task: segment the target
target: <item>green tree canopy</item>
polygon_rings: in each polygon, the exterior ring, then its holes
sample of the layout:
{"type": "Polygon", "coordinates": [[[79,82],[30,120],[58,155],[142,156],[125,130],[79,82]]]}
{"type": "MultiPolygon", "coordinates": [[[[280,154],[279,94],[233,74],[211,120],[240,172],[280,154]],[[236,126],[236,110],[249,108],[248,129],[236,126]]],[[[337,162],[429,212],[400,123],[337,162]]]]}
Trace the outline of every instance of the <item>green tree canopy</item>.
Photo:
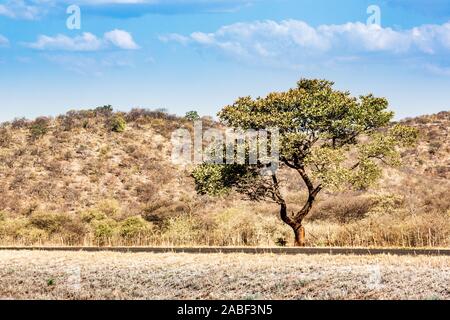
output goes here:
{"type": "Polygon", "coordinates": [[[185,118],[190,121],[195,121],[200,119],[200,117],[197,111],[190,111],[185,114],[185,118]]]}
{"type": "Polygon", "coordinates": [[[303,221],[310,211],[319,192],[325,188],[332,189],[356,188],[361,189],[369,187],[381,177],[383,165],[393,166],[401,164],[398,147],[412,145],[418,136],[415,129],[399,125],[390,125],[394,114],[388,110],[388,100],[370,94],[356,98],[346,91],[340,91],[333,88],[334,83],[326,80],[314,80],[302,79],[297,83],[297,87],[284,92],[277,92],[255,99],[248,97],[239,98],[234,104],[224,107],[218,115],[223,124],[231,128],[254,129],[279,128],[279,144],[280,170],[289,169],[299,175],[306,186],[308,197],[301,210],[289,213],[285,199],[282,193],[278,170],[268,174],[261,174],[262,163],[254,164],[202,164],[193,171],[197,191],[202,194],[220,195],[235,190],[254,201],[272,201],[280,205],[281,219],[293,229],[295,237],[295,245],[304,245],[304,232],[303,221]]]}

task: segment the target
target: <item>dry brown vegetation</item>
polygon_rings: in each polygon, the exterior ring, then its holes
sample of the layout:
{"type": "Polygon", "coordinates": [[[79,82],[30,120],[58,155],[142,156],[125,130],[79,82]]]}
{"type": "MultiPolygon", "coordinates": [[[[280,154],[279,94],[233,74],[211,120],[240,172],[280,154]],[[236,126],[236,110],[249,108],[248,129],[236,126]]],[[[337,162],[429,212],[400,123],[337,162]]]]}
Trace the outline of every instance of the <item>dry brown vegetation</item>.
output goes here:
{"type": "Polygon", "coordinates": [[[450,299],[450,257],[362,256],[330,256],[326,255],[310,256],[299,255],[291,256],[278,255],[212,254],[199,255],[189,254],[110,253],[62,252],[14,251],[0,251],[0,299],[248,299],[450,299]]]}
{"type": "MultiPolygon", "coordinates": [[[[173,130],[181,127],[192,128],[192,122],[170,115],[161,110],[152,111],[136,109],[128,113],[113,113],[108,106],[93,110],[73,111],[55,118],[42,117],[35,120],[18,119],[0,126],[0,244],[133,245],[284,245],[292,242],[290,231],[278,218],[278,207],[244,202],[234,195],[218,199],[196,195],[189,168],[180,168],[170,163],[170,137],[173,130]]],[[[450,245],[450,112],[443,112],[435,115],[405,120],[406,124],[419,128],[420,140],[417,149],[403,151],[403,167],[388,171],[379,185],[369,190],[357,192],[323,193],[306,224],[308,246],[421,246],[444,247],[450,245]]],[[[292,188],[288,185],[284,191],[292,208],[300,206],[305,195],[301,192],[295,192],[298,181],[292,180],[292,188]]],[[[205,119],[204,126],[215,125],[210,119],[205,119]]]]}

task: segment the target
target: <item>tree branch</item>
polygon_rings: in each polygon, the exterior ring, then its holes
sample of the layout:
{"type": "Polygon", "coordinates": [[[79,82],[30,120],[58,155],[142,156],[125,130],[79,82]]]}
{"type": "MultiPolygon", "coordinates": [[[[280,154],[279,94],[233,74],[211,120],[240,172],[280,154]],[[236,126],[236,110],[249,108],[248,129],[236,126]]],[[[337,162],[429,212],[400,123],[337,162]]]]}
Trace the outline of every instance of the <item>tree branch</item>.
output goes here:
{"type": "MultiPolygon", "coordinates": [[[[383,156],[379,156],[373,155],[374,156],[369,156],[366,158],[371,159],[377,159],[379,160],[386,165],[389,165],[389,163],[385,160],[383,156]]],[[[350,170],[354,170],[359,167],[359,166],[361,163],[361,161],[359,161],[353,165],[350,169],[350,170]]]]}
{"type": "Polygon", "coordinates": [[[286,202],[280,193],[278,181],[276,174],[272,174],[273,188],[273,193],[278,201],[277,201],[280,206],[280,217],[282,221],[291,226],[295,225],[294,224],[294,221],[290,218],[288,214],[286,202]]]}
{"type": "Polygon", "coordinates": [[[323,188],[320,184],[316,187],[315,188],[313,183],[307,174],[304,168],[300,168],[298,171],[308,189],[308,197],[307,201],[301,210],[294,215],[294,220],[299,221],[303,220],[304,217],[309,213],[318,194],[322,189],[323,188]]]}

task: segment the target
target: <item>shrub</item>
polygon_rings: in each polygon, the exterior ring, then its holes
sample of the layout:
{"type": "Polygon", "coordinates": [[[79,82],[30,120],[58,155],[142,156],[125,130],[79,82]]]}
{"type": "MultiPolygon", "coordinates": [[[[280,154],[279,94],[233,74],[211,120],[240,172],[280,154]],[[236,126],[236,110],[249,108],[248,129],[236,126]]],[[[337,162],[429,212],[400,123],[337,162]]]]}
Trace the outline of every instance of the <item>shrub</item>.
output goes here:
{"type": "Polygon", "coordinates": [[[323,201],[318,203],[316,207],[314,207],[308,220],[311,221],[319,220],[336,221],[343,223],[358,220],[364,218],[373,207],[377,201],[376,200],[366,196],[357,196],[349,194],[341,194],[339,195],[330,197],[323,201]]]}
{"type": "Polygon", "coordinates": [[[101,201],[97,203],[96,208],[99,211],[107,216],[108,218],[119,219],[122,213],[122,209],[118,201],[114,199],[107,199],[101,201]]]}
{"type": "Polygon", "coordinates": [[[217,229],[216,231],[220,233],[220,237],[227,243],[242,244],[249,244],[253,242],[256,235],[258,233],[257,228],[260,221],[256,220],[255,216],[241,210],[237,209],[229,209],[221,213],[216,216],[215,219],[217,225],[217,229]]]}
{"type": "Polygon", "coordinates": [[[375,204],[374,207],[370,210],[369,214],[379,215],[384,214],[391,214],[396,211],[402,208],[402,205],[404,201],[404,197],[400,195],[393,194],[387,193],[382,193],[371,196],[375,204]]]}
{"type": "Polygon", "coordinates": [[[282,225],[275,216],[258,214],[249,212],[245,209],[235,208],[226,210],[217,214],[214,218],[216,227],[214,231],[217,244],[222,245],[249,245],[272,244],[282,245],[283,241],[289,238],[290,232],[289,227],[282,225]]]}
{"type": "Polygon", "coordinates": [[[107,218],[106,214],[98,210],[94,209],[86,211],[82,212],[81,212],[80,216],[81,220],[82,221],[86,223],[90,223],[95,220],[98,220],[96,221],[107,219],[107,218]]]}
{"type": "Polygon", "coordinates": [[[439,150],[442,146],[442,143],[438,141],[434,141],[430,143],[428,148],[430,149],[428,151],[431,155],[435,155],[439,150]]]}
{"type": "Polygon", "coordinates": [[[406,215],[403,217],[386,214],[375,216],[370,216],[360,221],[341,227],[334,238],[336,240],[330,245],[347,246],[397,246],[406,247],[448,246],[450,237],[450,220],[442,214],[434,213],[428,213],[418,216],[406,215]]]}
{"type": "Polygon", "coordinates": [[[18,229],[16,233],[16,238],[17,238],[27,244],[32,244],[48,240],[50,234],[46,231],[35,227],[24,227],[19,229],[18,229]]]}
{"type": "Polygon", "coordinates": [[[100,220],[94,220],[91,222],[91,226],[93,230],[94,235],[97,240],[105,241],[109,238],[113,237],[116,232],[117,223],[115,220],[111,219],[104,219],[100,220]]]}
{"type": "Polygon", "coordinates": [[[164,230],[163,236],[168,239],[171,243],[175,245],[179,245],[197,243],[202,240],[204,241],[204,238],[200,240],[200,222],[197,218],[190,216],[181,216],[177,217],[168,219],[167,224],[164,230]]]}
{"type": "Polygon", "coordinates": [[[31,227],[34,227],[44,231],[51,235],[56,234],[60,235],[64,238],[70,241],[81,238],[85,233],[85,227],[80,220],[67,214],[54,213],[40,212],[36,212],[30,215],[29,222],[31,227]]]}
{"type": "Polygon", "coordinates": [[[53,213],[41,212],[31,213],[30,220],[30,224],[34,227],[44,230],[48,231],[50,233],[55,233],[61,231],[61,227],[65,224],[68,217],[64,215],[53,213]]]}
{"type": "Polygon", "coordinates": [[[124,118],[121,115],[117,114],[111,118],[110,121],[109,127],[112,132],[121,133],[125,131],[126,127],[126,122],[124,118]]]}
{"type": "Polygon", "coordinates": [[[59,122],[59,124],[61,131],[70,131],[77,127],[78,125],[77,119],[73,116],[72,116],[68,113],[68,114],[59,116],[55,119],[59,122]]]}
{"type": "Polygon", "coordinates": [[[48,240],[49,235],[46,231],[30,225],[28,219],[24,218],[16,218],[14,219],[6,219],[0,223],[0,239],[7,242],[10,241],[19,241],[25,244],[32,244],[48,240]]]}
{"type": "Polygon", "coordinates": [[[101,106],[94,109],[94,112],[96,116],[109,116],[111,115],[113,111],[113,107],[110,105],[103,105],[105,106],[101,106]]]}
{"type": "Polygon", "coordinates": [[[126,116],[126,120],[132,122],[138,122],[142,124],[147,123],[152,119],[163,119],[171,121],[175,121],[181,119],[176,116],[177,115],[168,114],[166,109],[159,109],[153,110],[138,108],[134,108],[136,109],[133,109],[124,116],[126,116]]]}
{"type": "Polygon", "coordinates": [[[10,237],[14,238],[17,234],[17,231],[26,225],[27,221],[23,218],[21,219],[7,219],[3,220],[0,224],[0,238],[6,238],[10,237]]]}
{"type": "Polygon", "coordinates": [[[0,147],[5,147],[3,148],[9,147],[12,141],[12,136],[10,132],[5,128],[1,128],[0,131],[0,147]]]}
{"type": "Polygon", "coordinates": [[[29,122],[26,118],[17,118],[12,121],[11,126],[14,129],[19,129],[26,128],[28,126],[29,122]]]}
{"type": "Polygon", "coordinates": [[[167,209],[171,204],[170,200],[162,199],[157,198],[150,202],[143,210],[143,216],[145,220],[151,222],[151,223],[161,227],[166,223],[169,218],[168,209],[167,209]]]}
{"type": "Polygon", "coordinates": [[[130,217],[123,221],[120,225],[120,230],[119,232],[121,236],[129,239],[147,235],[152,231],[152,224],[146,221],[140,216],[133,216],[135,217],[130,217]]]}
{"type": "Polygon", "coordinates": [[[139,199],[142,203],[147,203],[151,201],[157,199],[158,193],[158,189],[161,184],[158,186],[154,183],[152,181],[148,181],[150,182],[142,183],[136,186],[136,192],[139,199]]]}
{"type": "Polygon", "coordinates": [[[48,132],[49,122],[50,124],[50,119],[46,117],[42,117],[38,118],[33,122],[32,123],[29,130],[31,139],[35,140],[38,139],[43,136],[48,132]]]}

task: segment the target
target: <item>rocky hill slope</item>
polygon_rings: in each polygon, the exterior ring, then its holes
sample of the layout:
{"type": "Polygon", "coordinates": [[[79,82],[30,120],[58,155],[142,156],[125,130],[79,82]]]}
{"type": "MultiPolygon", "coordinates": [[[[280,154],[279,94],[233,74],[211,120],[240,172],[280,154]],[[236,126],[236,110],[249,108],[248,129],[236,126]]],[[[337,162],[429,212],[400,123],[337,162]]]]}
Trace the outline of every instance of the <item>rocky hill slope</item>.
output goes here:
{"type": "MultiPolygon", "coordinates": [[[[86,111],[73,111],[55,118],[19,119],[0,125],[0,238],[7,242],[44,242],[49,241],[102,243],[125,239],[154,242],[220,244],[284,244],[290,233],[277,219],[277,207],[243,202],[235,196],[219,199],[196,196],[189,170],[172,164],[170,138],[173,130],[181,127],[192,128],[191,121],[159,111],[136,109],[128,113],[114,113],[109,106],[86,111]]],[[[432,246],[449,244],[450,174],[450,111],[406,120],[402,122],[420,129],[420,141],[416,149],[403,151],[404,165],[399,169],[389,170],[380,186],[366,192],[350,193],[324,193],[310,218],[311,245],[377,245],[432,246]],[[392,229],[393,221],[404,227],[401,231],[392,229]],[[371,233],[364,233],[368,226],[376,225],[371,233]]],[[[287,190],[289,201],[295,204],[304,195],[294,190],[287,190]]],[[[206,125],[214,125],[211,120],[204,118],[206,125]]]]}

